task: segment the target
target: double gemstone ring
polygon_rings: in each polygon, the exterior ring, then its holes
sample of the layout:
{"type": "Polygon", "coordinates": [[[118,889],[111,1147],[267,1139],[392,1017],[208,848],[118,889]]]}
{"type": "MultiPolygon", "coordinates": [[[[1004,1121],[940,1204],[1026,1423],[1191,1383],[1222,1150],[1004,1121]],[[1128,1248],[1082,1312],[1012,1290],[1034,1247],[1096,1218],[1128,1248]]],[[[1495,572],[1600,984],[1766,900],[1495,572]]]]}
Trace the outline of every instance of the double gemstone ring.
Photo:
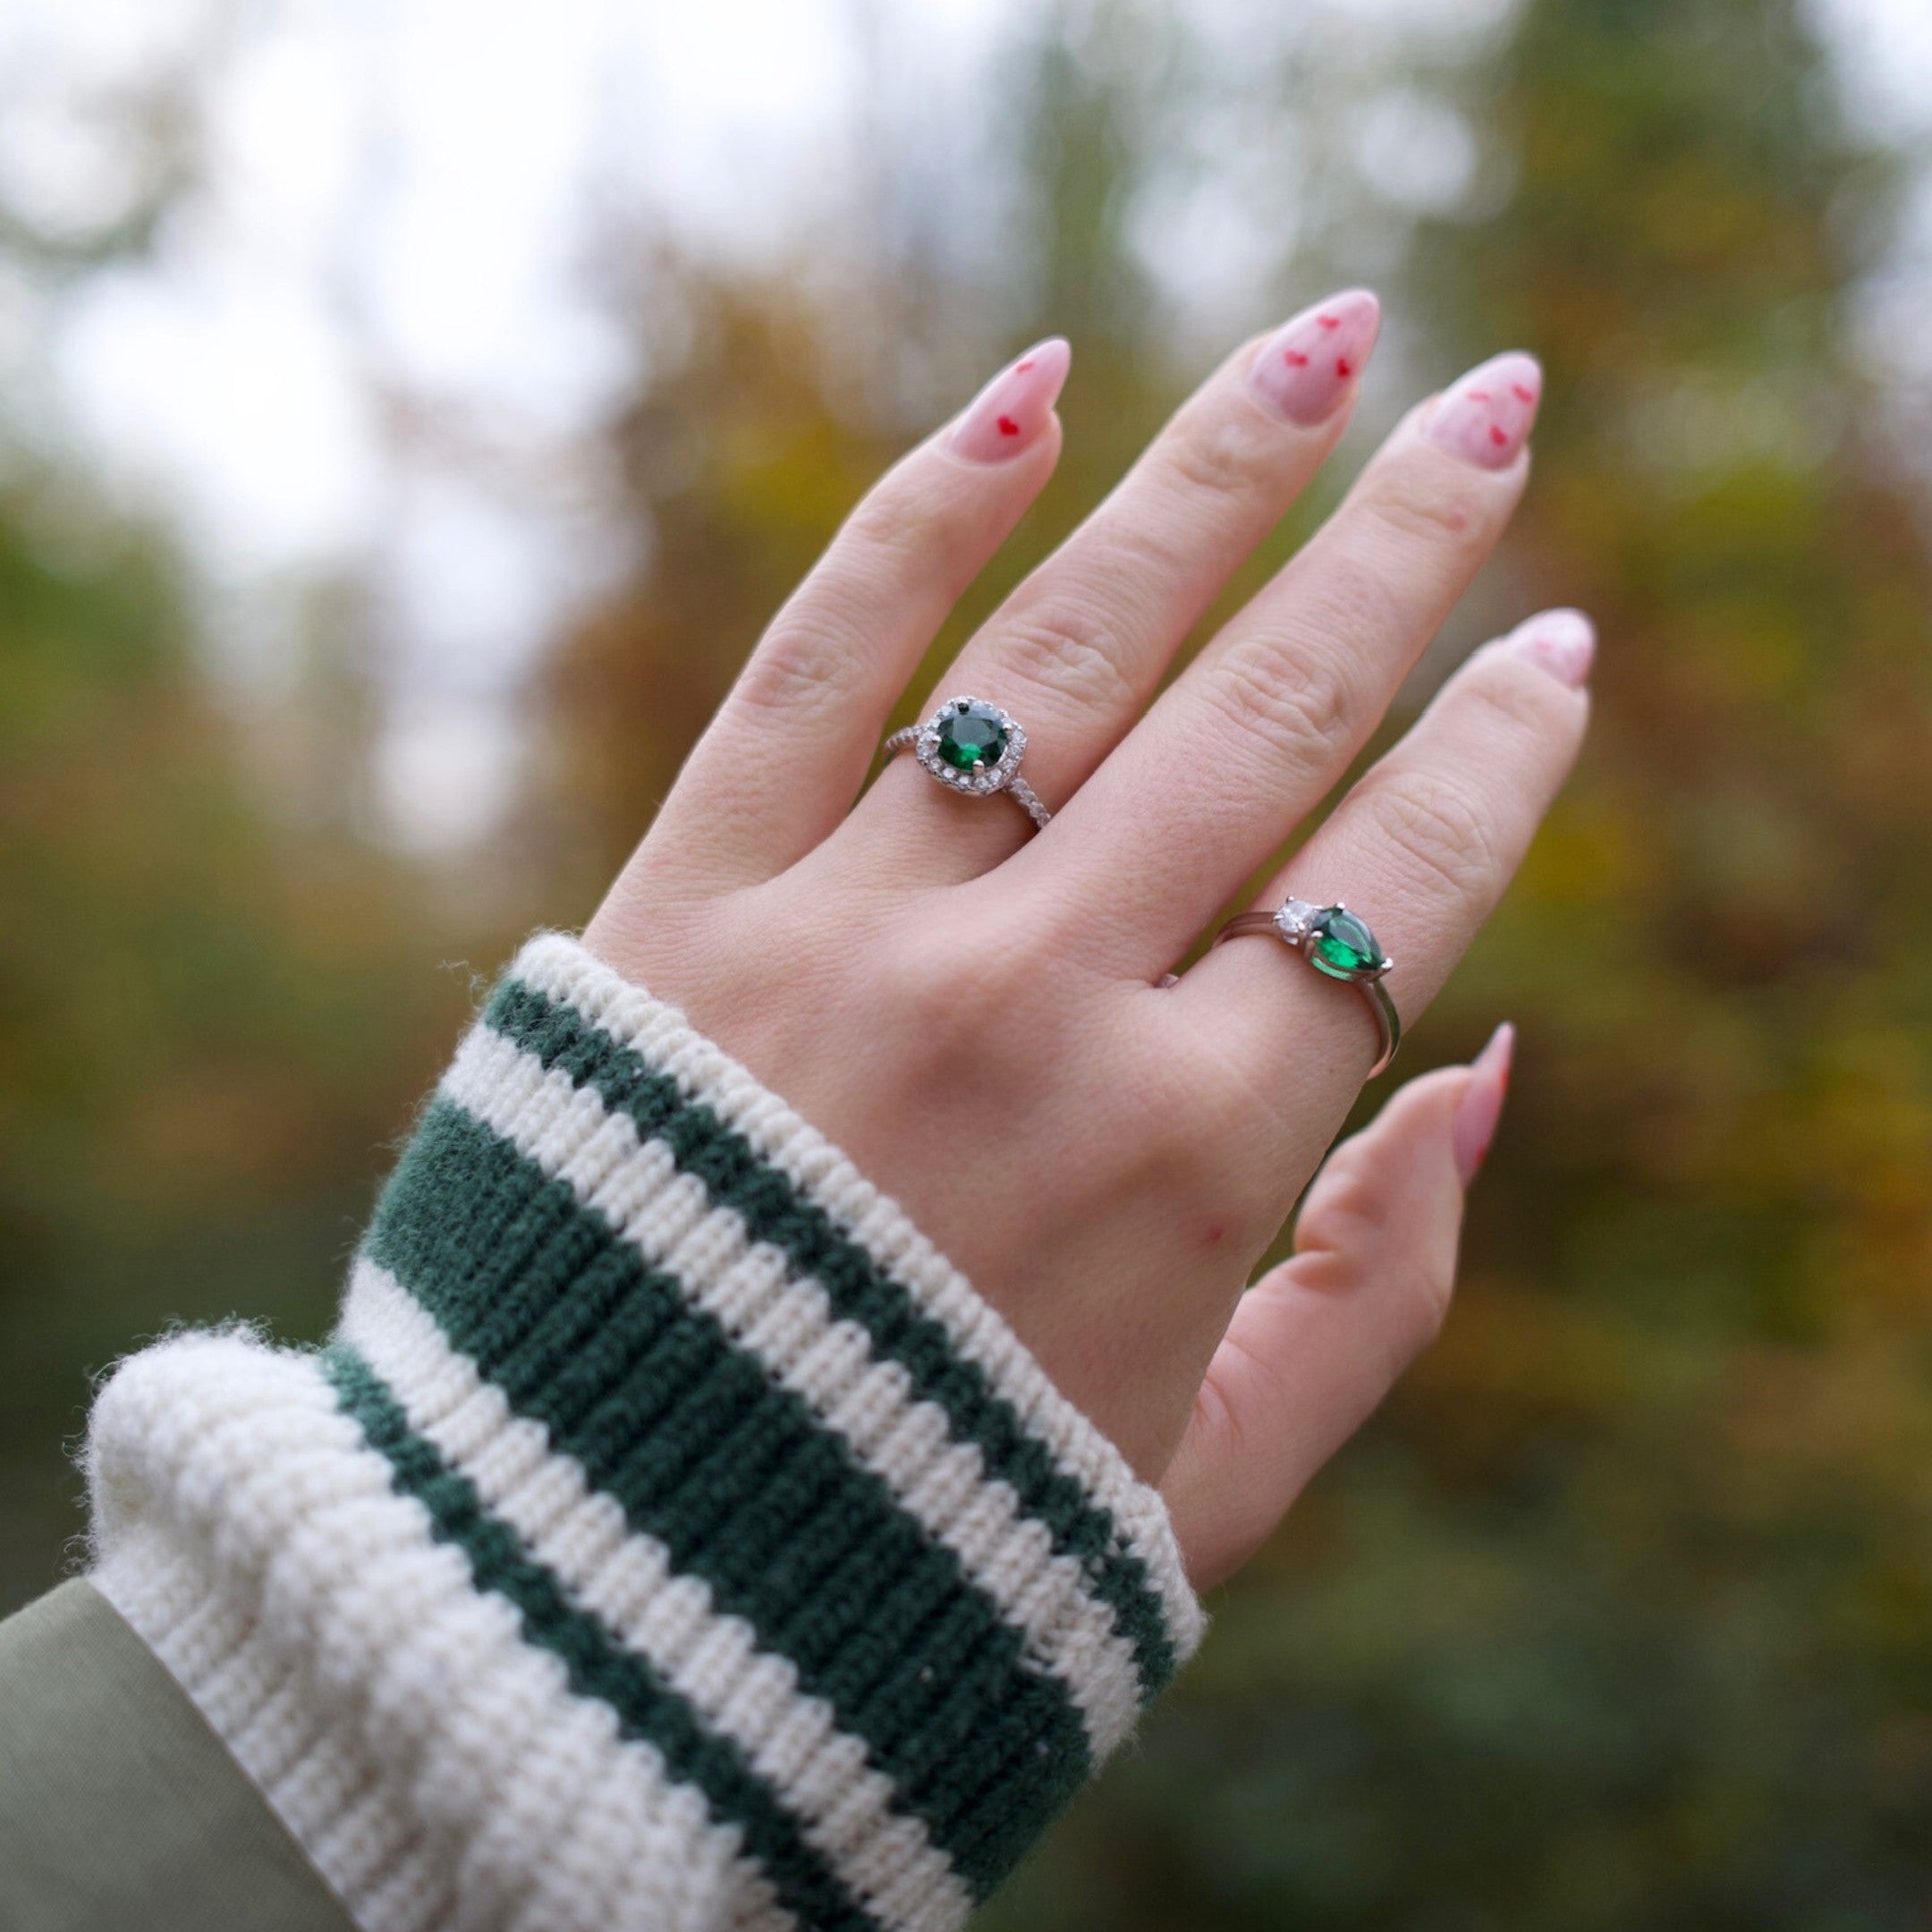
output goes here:
{"type": "Polygon", "coordinates": [[[1320,974],[1353,986],[1364,999],[1377,1027],[1378,1056],[1368,1078],[1384,1072],[1396,1053],[1402,1036],[1401,1017],[1382,981],[1394,962],[1384,953],[1368,926],[1341,903],[1323,907],[1291,895],[1277,910],[1248,911],[1230,919],[1216,936],[1216,945],[1243,935],[1271,934],[1301,954],[1320,974]]]}

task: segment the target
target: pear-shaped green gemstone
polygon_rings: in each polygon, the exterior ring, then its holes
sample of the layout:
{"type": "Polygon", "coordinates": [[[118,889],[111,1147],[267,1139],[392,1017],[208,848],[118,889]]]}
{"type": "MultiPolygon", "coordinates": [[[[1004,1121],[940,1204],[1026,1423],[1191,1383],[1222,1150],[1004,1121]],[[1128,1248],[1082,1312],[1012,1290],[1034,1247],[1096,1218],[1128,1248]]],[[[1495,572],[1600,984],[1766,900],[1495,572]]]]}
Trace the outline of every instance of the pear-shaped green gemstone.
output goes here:
{"type": "Polygon", "coordinates": [[[1319,970],[1337,979],[1353,979],[1378,971],[1387,962],[1365,923],[1343,909],[1332,907],[1320,911],[1309,924],[1308,958],[1319,970]]]}
{"type": "Polygon", "coordinates": [[[990,705],[974,700],[951,703],[943,713],[937,724],[937,751],[941,758],[958,770],[969,772],[979,767],[995,765],[1006,749],[1009,733],[998,712],[990,705]]]}

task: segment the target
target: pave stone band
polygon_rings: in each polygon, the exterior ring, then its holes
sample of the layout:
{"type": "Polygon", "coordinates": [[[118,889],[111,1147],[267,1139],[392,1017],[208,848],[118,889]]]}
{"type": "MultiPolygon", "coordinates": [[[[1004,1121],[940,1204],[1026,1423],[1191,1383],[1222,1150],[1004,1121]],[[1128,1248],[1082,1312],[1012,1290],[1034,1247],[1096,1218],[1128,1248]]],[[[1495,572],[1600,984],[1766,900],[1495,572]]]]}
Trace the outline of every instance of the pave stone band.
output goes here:
{"type": "Polygon", "coordinates": [[[911,749],[924,770],[950,788],[970,796],[987,796],[1004,790],[1025,810],[1037,827],[1045,829],[1052,815],[1019,771],[1026,745],[1026,731],[1010,714],[992,703],[967,696],[947,699],[926,723],[897,731],[885,741],[881,755],[887,758],[911,749]]]}
{"type": "Polygon", "coordinates": [[[1363,998],[1377,1028],[1378,1056],[1368,1078],[1381,1074],[1394,1056],[1402,1038],[1402,1019],[1381,980],[1394,963],[1382,950],[1368,925],[1341,903],[1323,907],[1291,895],[1278,910],[1244,912],[1229,920],[1216,937],[1215,945],[1244,935],[1272,934],[1296,951],[1323,975],[1354,987],[1363,998]]]}

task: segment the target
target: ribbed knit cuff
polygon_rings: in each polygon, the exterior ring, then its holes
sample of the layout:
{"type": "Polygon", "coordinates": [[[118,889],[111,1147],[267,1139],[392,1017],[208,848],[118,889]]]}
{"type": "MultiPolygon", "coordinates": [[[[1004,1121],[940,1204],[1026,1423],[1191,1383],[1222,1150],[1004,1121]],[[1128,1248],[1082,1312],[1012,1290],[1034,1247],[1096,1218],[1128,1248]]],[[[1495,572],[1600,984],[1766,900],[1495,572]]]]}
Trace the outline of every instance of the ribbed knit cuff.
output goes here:
{"type": "Polygon", "coordinates": [[[457,1055],[390,1182],[356,1266],[336,1339],[319,1355],[275,1353],[243,1335],[182,1337],[124,1364],[97,1402],[91,1440],[99,1585],[181,1680],[369,1932],[432,1928],[957,1928],[1197,1645],[1202,1626],[1163,1506],[956,1271],[833,1146],[671,1010],[559,936],[528,945],[457,1055]]]}

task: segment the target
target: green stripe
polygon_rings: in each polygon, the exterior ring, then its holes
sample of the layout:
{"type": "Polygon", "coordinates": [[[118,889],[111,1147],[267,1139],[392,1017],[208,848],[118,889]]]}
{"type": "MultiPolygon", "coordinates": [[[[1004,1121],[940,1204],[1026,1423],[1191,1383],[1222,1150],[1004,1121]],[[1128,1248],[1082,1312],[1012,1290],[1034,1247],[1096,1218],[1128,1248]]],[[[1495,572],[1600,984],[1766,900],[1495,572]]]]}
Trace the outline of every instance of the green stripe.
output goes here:
{"type": "Polygon", "coordinates": [[[826,1699],[975,1891],[989,1889],[1085,1777],[1091,1765],[1082,1719],[1063,1682],[1028,1664],[1021,1637],[945,1546],[930,1538],[802,1398],[781,1386],[597,1213],[482,1123],[440,1097],[429,1108],[382,1199],[368,1248],[433,1313],[448,1339],[623,1506],[631,1523],[665,1543],[677,1569],[706,1578],[720,1607],[750,1622],[764,1647],[792,1658],[807,1691],[826,1699]]]}
{"type": "Polygon", "coordinates": [[[468,1478],[410,1427],[395,1394],[358,1352],[339,1343],[326,1351],[321,1361],[343,1406],[390,1464],[397,1491],[419,1499],[428,1511],[436,1537],[463,1550],[479,1586],[503,1595],[520,1611],[525,1638],[563,1661],[573,1692],[602,1700],[615,1713],[622,1735],[656,1746],[674,1780],[701,1790],[716,1821],[737,1828],[785,1906],[808,1926],[847,1932],[881,1932],[880,1924],[860,1907],[801,1830],[797,1820],[733,1741],[710,1731],[692,1706],[643,1658],[614,1643],[598,1620],[572,1604],[551,1571],[527,1555],[513,1529],[489,1511],[468,1478]]]}
{"type": "Polygon", "coordinates": [[[978,1446],[990,1472],[1013,1487],[1025,1511],[1048,1527],[1055,1549],[1078,1560],[1135,1655],[1145,1702],[1172,1679],[1177,1662],[1160,1599],[1109,1512],[1058,1466],[1049,1447],[1031,1433],[980,1367],[954,1351],[942,1324],[922,1311],[907,1288],[877,1265],[867,1250],[842,1232],[822,1208],[703,1103],[687,1098],[672,1079],[570,1006],[511,978],[498,987],[482,1017],[495,1030],[631,1116],[643,1136],[665,1141],[682,1171],[700,1179],[715,1203],[738,1212],[754,1238],[781,1249],[798,1273],[822,1283],[840,1314],[864,1326],[878,1352],[909,1369],[921,1394],[943,1406],[956,1437],[978,1446]]]}

